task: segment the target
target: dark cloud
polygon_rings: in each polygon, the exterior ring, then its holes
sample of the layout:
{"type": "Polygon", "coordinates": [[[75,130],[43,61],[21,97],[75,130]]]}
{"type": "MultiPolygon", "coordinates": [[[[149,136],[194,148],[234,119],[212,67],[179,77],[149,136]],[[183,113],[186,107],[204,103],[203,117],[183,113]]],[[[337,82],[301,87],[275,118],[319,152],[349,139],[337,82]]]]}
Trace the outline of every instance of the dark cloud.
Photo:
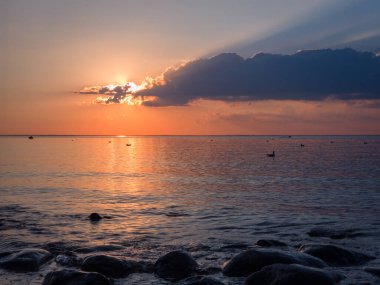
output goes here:
{"type": "Polygon", "coordinates": [[[80,91],[75,93],[84,94],[92,94],[107,95],[107,97],[99,97],[97,101],[98,103],[109,104],[114,104],[123,103],[124,101],[132,92],[130,83],[128,83],[124,85],[115,85],[101,86],[87,87],[80,91]]]}
{"type": "Polygon", "coordinates": [[[218,55],[209,59],[201,59],[190,62],[176,70],[169,70],[164,75],[165,85],[155,85],[149,89],[139,91],[137,95],[157,96],[157,100],[143,103],[150,106],[161,106],[184,105],[196,99],[205,99],[231,101],[248,101],[274,99],[279,100],[287,99],[292,100],[323,100],[329,98],[345,100],[380,99],[380,58],[369,52],[359,52],[349,48],[334,50],[329,49],[302,51],[292,55],[258,54],[252,58],[245,59],[236,54],[228,53],[218,55]]]}

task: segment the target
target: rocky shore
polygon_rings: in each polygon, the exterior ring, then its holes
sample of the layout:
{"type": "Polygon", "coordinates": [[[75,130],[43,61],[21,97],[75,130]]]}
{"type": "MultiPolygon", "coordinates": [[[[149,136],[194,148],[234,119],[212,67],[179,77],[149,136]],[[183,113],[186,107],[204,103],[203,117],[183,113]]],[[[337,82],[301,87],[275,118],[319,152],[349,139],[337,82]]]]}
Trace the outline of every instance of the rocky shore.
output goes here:
{"type": "MultiPolygon", "coordinates": [[[[352,249],[330,244],[302,244],[295,248],[277,240],[258,240],[255,245],[233,245],[219,249],[224,252],[229,252],[231,256],[223,263],[212,266],[203,264],[201,258],[184,249],[174,250],[163,254],[154,261],[123,257],[114,254],[123,249],[122,245],[105,245],[86,248],[69,249],[57,244],[48,244],[42,248],[30,248],[0,253],[0,273],[1,279],[0,284],[22,284],[16,281],[32,276],[36,276],[30,284],[55,285],[75,285],[146,284],[210,285],[236,284],[249,285],[328,285],[339,284],[346,279],[346,275],[337,269],[343,268],[361,271],[368,276],[369,281],[360,283],[353,281],[346,284],[379,284],[380,267],[366,267],[366,264],[377,258],[352,249]],[[141,282],[136,282],[139,276],[152,276],[141,282]],[[134,282],[129,281],[131,275],[135,276],[134,282]]],[[[212,252],[206,259],[212,259],[212,252]]]]}

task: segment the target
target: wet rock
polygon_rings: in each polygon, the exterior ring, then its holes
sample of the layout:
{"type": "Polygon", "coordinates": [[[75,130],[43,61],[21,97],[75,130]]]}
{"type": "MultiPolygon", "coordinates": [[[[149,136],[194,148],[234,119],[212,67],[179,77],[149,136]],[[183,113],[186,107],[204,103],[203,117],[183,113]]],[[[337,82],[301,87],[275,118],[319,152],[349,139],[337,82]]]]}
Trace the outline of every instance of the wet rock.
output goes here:
{"type": "Polygon", "coordinates": [[[323,261],[315,257],[306,254],[300,253],[293,253],[282,251],[278,251],[266,249],[254,250],[256,249],[252,249],[243,252],[237,255],[224,264],[222,270],[223,274],[227,276],[233,276],[237,277],[242,276],[247,276],[255,272],[261,270],[265,266],[277,263],[290,264],[300,264],[302,265],[320,268],[326,265],[323,261]]]}
{"type": "Polygon", "coordinates": [[[179,280],[191,276],[196,270],[198,266],[197,262],[193,258],[189,253],[182,251],[172,251],[165,255],[160,257],[156,262],[154,266],[155,268],[155,273],[160,277],[169,280],[179,280]]]}
{"type": "Polygon", "coordinates": [[[357,265],[362,264],[369,261],[374,258],[373,257],[366,255],[362,253],[340,247],[333,245],[327,245],[313,244],[311,245],[305,245],[301,246],[300,251],[311,255],[317,257],[321,259],[331,266],[342,266],[357,265]]]}
{"type": "Polygon", "coordinates": [[[91,213],[88,218],[92,221],[99,221],[103,218],[97,213],[91,213]]]}
{"type": "Polygon", "coordinates": [[[103,275],[98,273],[93,272],[89,273],[78,271],[65,269],[63,270],[49,272],[45,277],[42,285],[112,285],[111,281],[103,275]]]}
{"type": "Polygon", "coordinates": [[[40,267],[42,265],[54,257],[50,252],[42,249],[25,249],[20,251],[19,251],[6,256],[0,262],[0,267],[9,270],[18,271],[22,272],[37,271],[40,267]]]}
{"type": "Polygon", "coordinates": [[[350,238],[360,236],[364,235],[362,233],[358,233],[356,229],[348,229],[344,230],[340,229],[317,228],[315,228],[310,230],[307,234],[311,237],[327,237],[333,239],[339,239],[350,238]]]}
{"type": "Polygon", "coordinates": [[[261,239],[256,242],[256,245],[263,247],[281,246],[286,246],[288,245],[280,241],[268,239],[261,239]]]}
{"type": "Polygon", "coordinates": [[[194,277],[189,277],[179,282],[178,285],[223,285],[225,284],[216,279],[210,277],[200,276],[192,276],[194,277]]]}
{"type": "Polygon", "coordinates": [[[72,253],[68,253],[64,254],[60,254],[56,256],[55,261],[58,264],[62,266],[75,267],[79,267],[83,263],[83,259],[79,257],[72,253]]]}
{"type": "Polygon", "coordinates": [[[320,269],[313,268],[301,265],[295,264],[275,264],[264,267],[262,270],[252,274],[244,281],[243,285],[294,285],[333,285],[337,283],[343,277],[335,273],[320,269]]]}
{"type": "Polygon", "coordinates": [[[374,275],[380,277],[380,267],[365,267],[364,270],[365,271],[374,275]]]}
{"type": "Polygon", "coordinates": [[[105,255],[95,255],[86,258],[83,262],[81,269],[87,271],[97,272],[109,277],[118,278],[124,277],[136,271],[136,263],[133,261],[121,260],[117,258],[105,255]]]}
{"type": "Polygon", "coordinates": [[[127,248],[121,245],[99,245],[101,246],[96,246],[80,248],[74,250],[75,252],[80,253],[90,253],[102,251],[109,251],[124,250],[127,248]]]}

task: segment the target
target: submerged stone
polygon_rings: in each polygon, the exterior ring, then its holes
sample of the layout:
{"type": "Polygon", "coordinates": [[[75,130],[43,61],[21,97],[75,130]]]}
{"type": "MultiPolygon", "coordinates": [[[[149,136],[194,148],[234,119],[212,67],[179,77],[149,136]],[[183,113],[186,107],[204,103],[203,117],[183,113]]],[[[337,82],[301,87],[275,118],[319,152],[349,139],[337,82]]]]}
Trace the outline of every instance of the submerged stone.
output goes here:
{"type": "Polygon", "coordinates": [[[342,276],[332,272],[326,270],[318,269],[296,264],[273,264],[263,268],[259,271],[248,276],[244,282],[243,285],[314,285],[333,285],[343,278],[342,276]]]}
{"type": "Polygon", "coordinates": [[[191,276],[196,270],[198,266],[197,262],[194,259],[190,254],[184,251],[177,250],[179,251],[172,251],[165,255],[160,257],[156,262],[154,266],[155,268],[155,273],[160,277],[169,280],[179,280],[191,276]]]}
{"type": "Polygon", "coordinates": [[[35,271],[39,270],[39,267],[54,257],[50,252],[43,249],[25,249],[20,251],[19,251],[6,256],[3,260],[0,261],[0,267],[4,268],[4,269],[17,271],[24,272],[35,271]]]}
{"type": "Polygon", "coordinates": [[[92,272],[88,273],[74,270],[65,269],[61,270],[50,272],[46,275],[42,284],[43,285],[112,285],[111,281],[103,275],[98,273],[92,272]]]}
{"type": "Polygon", "coordinates": [[[324,267],[326,264],[321,260],[313,256],[301,253],[292,253],[284,251],[278,251],[266,249],[254,250],[256,249],[252,249],[243,252],[237,255],[224,264],[222,270],[224,275],[237,277],[242,276],[247,276],[255,272],[261,270],[265,266],[277,263],[288,264],[300,264],[302,265],[320,268],[324,267]]]}
{"type": "Polygon", "coordinates": [[[269,239],[261,239],[256,242],[256,245],[263,247],[280,246],[286,246],[288,245],[280,241],[269,239]]]}
{"type": "Polygon", "coordinates": [[[340,247],[333,245],[327,245],[313,244],[311,245],[305,245],[301,246],[300,251],[311,255],[317,257],[321,259],[331,266],[342,266],[357,265],[362,264],[374,258],[362,253],[340,247]]]}
{"type": "Polygon", "coordinates": [[[363,235],[362,233],[358,233],[356,229],[335,229],[323,228],[317,227],[319,228],[314,228],[310,230],[307,234],[311,237],[327,237],[333,239],[339,239],[350,238],[363,235]]]}

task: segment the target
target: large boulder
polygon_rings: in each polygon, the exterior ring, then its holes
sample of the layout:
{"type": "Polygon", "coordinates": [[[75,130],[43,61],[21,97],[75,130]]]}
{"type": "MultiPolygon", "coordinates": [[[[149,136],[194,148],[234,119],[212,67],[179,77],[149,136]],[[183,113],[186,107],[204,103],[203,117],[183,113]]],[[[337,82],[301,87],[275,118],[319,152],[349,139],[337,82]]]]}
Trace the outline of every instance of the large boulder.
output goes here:
{"type": "Polygon", "coordinates": [[[3,258],[0,262],[0,267],[9,270],[24,272],[34,271],[38,271],[41,265],[42,265],[48,261],[53,258],[53,255],[48,251],[41,249],[35,249],[25,249],[8,255],[3,258]]]}
{"type": "Polygon", "coordinates": [[[97,272],[109,277],[118,278],[124,277],[136,271],[136,263],[133,261],[121,260],[117,258],[105,255],[95,255],[86,258],[83,262],[81,267],[82,271],[97,272]]]}
{"type": "Polygon", "coordinates": [[[111,285],[111,281],[101,274],[93,272],[88,273],[74,270],[65,269],[63,270],[49,272],[45,277],[42,285],[111,285]]]}
{"type": "Polygon", "coordinates": [[[190,276],[195,272],[198,267],[197,263],[190,254],[184,251],[178,251],[173,251],[160,257],[156,262],[154,266],[155,268],[155,273],[160,277],[169,280],[179,280],[190,276]]]}
{"type": "Polygon", "coordinates": [[[333,285],[337,283],[342,277],[339,275],[325,270],[308,267],[302,265],[294,264],[273,264],[265,267],[261,270],[248,276],[244,282],[243,285],[294,285],[333,285]]]}
{"type": "Polygon", "coordinates": [[[331,266],[344,266],[357,265],[362,264],[374,258],[365,254],[333,245],[310,244],[312,245],[305,245],[301,246],[300,251],[311,255],[321,259],[331,266]]]}
{"type": "Polygon", "coordinates": [[[224,275],[234,277],[247,276],[255,272],[261,270],[265,266],[277,263],[288,264],[300,264],[302,265],[320,268],[324,267],[326,264],[321,260],[315,257],[306,254],[300,253],[292,253],[284,251],[278,251],[266,249],[254,250],[256,249],[250,249],[239,254],[234,257],[228,261],[224,264],[222,270],[224,275]]]}

